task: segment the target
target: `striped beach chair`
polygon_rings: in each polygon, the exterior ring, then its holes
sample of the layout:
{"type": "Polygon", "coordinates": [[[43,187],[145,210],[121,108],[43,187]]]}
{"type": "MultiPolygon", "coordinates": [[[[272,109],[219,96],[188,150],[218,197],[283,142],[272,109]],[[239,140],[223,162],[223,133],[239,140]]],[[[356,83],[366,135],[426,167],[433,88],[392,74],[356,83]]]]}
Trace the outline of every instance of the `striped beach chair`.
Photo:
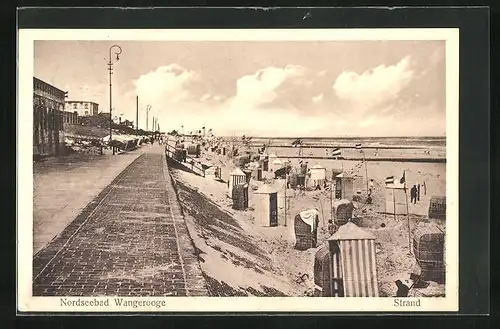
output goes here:
{"type": "Polygon", "coordinates": [[[357,226],[353,222],[349,222],[341,226],[338,231],[328,239],[331,258],[330,265],[331,281],[331,292],[334,297],[379,297],[375,250],[375,237],[357,226]]]}

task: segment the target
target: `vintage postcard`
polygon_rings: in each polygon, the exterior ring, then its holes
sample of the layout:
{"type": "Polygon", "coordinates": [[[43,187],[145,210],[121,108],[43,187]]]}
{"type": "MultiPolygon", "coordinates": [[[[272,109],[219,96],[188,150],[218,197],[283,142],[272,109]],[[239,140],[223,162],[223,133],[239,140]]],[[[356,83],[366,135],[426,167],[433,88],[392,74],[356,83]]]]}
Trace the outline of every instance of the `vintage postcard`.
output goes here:
{"type": "Polygon", "coordinates": [[[18,310],[22,312],[399,312],[458,311],[458,29],[95,30],[21,29],[19,33],[18,86],[18,197],[17,240],[18,310]]]}

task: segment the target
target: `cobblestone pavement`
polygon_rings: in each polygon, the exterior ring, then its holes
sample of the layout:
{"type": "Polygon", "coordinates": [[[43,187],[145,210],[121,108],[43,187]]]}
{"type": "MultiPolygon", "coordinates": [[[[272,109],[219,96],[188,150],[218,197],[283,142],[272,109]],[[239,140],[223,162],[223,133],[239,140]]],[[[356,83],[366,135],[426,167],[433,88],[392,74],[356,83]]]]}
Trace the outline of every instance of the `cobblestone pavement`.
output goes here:
{"type": "Polygon", "coordinates": [[[156,153],[146,153],[140,156],[118,175],[112,183],[102,191],[60,235],[34,256],[33,265],[33,296],[199,296],[208,294],[191,239],[186,227],[164,157],[158,148],[156,153]]]}
{"type": "Polygon", "coordinates": [[[63,230],[85,207],[91,201],[122,171],[145,150],[148,150],[148,145],[140,149],[115,156],[111,155],[95,156],[70,156],[51,159],[45,162],[34,164],[33,171],[33,247],[35,253],[39,251],[63,230]]]}

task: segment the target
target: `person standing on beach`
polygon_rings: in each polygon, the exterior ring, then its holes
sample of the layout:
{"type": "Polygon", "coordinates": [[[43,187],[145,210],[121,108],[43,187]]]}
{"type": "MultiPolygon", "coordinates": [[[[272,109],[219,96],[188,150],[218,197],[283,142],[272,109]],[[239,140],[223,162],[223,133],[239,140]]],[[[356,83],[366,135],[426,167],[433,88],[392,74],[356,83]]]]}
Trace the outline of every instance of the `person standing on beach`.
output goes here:
{"type": "Polygon", "coordinates": [[[417,188],[417,201],[420,201],[420,190],[421,188],[420,183],[418,183],[417,188]]]}
{"type": "Polygon", "coordinates": [[[424,195],[426,195],[426,184],[424,180],[423,185],[424,191],[424,195]]]}
{"type": "Polygon", "coordinates": [[[330,236],[334,234],[337,230],[337,227],[336,226],[331,219],[329,220],[328,221],[328,232],[330,236]]]}
{"type": "Polygon", "coordinates": [[[301,170],[300,173],[304,175],[308,174],[307,173],[307,170],[308,162],[303,163],[301,160],[300,166],[301,170]]]}
{"type": "Polygon", "coordinates": [[[417,198],[417,189],[416,185],[412,185],[414,186],[412,187],[410,192],[411,198],[411,203],[416,204],[417,198]]]}
{"type": "Polygon", "coordinates": [[[408,295],[410,288],[404,284],[403,283],[401,280],[396,280],[395,283],[397,287],[396,297],[408,297],[408,295]]]}

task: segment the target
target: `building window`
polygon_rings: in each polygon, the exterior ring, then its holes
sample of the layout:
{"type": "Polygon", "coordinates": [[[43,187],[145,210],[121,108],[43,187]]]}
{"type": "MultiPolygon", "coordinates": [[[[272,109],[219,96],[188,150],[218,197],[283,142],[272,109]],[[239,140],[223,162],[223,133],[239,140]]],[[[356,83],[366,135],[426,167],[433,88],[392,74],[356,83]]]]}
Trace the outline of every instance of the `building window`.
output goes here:
{"type": "Polygon", "coordinates": [[[85,104],[85,109],[88,109],[88,103],[85,104]]]}
{"type": "Polygon", "coordinates": [[[77,103],[73,104],[73,109],[77,109],[77,104],[75,104],[77,103]]]}
{"type": "Polygon", "coordinates": [[[88,115],[90,113],[87,111],[85,111],[85,115],[88,115]]]}

